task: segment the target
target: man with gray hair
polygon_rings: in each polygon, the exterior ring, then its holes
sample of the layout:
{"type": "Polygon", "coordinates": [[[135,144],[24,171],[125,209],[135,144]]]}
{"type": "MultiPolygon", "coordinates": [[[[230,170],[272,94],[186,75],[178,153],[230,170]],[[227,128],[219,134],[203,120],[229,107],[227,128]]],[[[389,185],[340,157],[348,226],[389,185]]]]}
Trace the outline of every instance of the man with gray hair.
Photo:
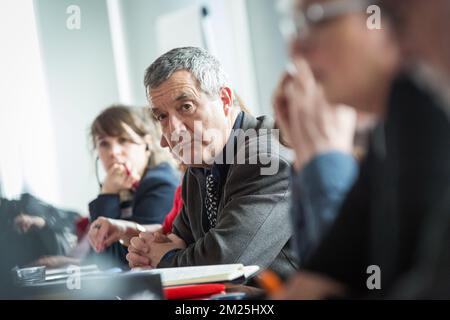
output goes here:
{"type": "Polygon", "coordinates": [[[183,181],[182,196],[184,205],[181,212],[174,222],[172,233],[167,236],[159,234],[144,233],[132,239],[127,258],[131,267],[169,267],[235,263],[258,265],[262,268],[269,267],[283,276],[291,274],[297,267],[289,248],[291,233],[289,214],[289,169],[290,152],[280,144],[273,129],[274,122],[266,116],[256,118],[241,110],[236,101],[220,62],[203,49],[192,47],[174,49],[161,56],[147,69],[144,82],[152,112],[162,127],[161,144],[170,148],[175,157],[188,167],[183,181]]]}

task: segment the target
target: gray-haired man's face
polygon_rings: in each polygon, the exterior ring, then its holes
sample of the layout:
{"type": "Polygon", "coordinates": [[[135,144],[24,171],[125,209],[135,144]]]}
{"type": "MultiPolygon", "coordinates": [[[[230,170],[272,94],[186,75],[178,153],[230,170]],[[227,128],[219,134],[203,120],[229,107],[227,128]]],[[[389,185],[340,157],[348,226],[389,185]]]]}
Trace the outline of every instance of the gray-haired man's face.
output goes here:
{"type": "Polygon", "coordinates": [[[170,148],[173,154],[184,164],[190,166],[203,166],[210,163],[215,156],[223,149],[232,126],[230,118],[230,110],[232,106],[232,98],[231,89],[223,87],[219,96],[211,97],[200,89],[197,81],[190,72],[183,70],[174,73],[171,77],[156,88],[148,89],[148,99],[155,118],[160,122],[162,129],[161,146],[170,148]]]}

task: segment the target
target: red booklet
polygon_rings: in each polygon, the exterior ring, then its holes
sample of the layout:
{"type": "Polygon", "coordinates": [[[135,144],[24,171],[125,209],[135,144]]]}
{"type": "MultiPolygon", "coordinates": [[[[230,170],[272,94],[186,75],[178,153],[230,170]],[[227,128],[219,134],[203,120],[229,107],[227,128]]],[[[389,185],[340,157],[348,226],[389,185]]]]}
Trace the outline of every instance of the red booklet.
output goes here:
{"type": "Polygon", "coordinates": [[[165,297],[169,300],[184,299],[203,298],[210,295],[217,294],[225,292],[225,284],[199,284],[197,285],[189,285],[172,287],[168,287],[164,288],[165,297]]]}

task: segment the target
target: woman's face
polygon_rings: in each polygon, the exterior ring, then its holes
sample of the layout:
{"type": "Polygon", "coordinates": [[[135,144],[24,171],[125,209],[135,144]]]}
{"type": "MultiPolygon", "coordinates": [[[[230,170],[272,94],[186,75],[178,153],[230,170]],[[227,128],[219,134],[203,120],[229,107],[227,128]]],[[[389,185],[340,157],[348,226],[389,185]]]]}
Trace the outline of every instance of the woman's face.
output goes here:
{"type": "Polygon", "coordinates": [[[124,128],[129,136],[130,137],[96,136],[96,149],[103,167],[105,171],[108,171],[114,163],[125,164],[129,170],[138,173],[141,177],[147,167],[149,156],[149,151],[147,151],[147,142],[141,137],[133,131],[130,127],[123,123],[124,128]]]}
{"type": "MultiPolygon", "coordinates": [[[[291,58],[302,57],[308,61],[317,80],[324,88],[329,101],[333,103],[341,103],[353,106],[360,110],[369,111],[373,104],[373,98],[378,94],[377,89],[379,85],[389,81],[398,60],[396,47],[384,25],[381,30],[370,30],[367,26],[367,19],[370,16],[363,11],[343,14],[318,23],[311,26],[308,33],[303,36],[292,39],[290,49],[291,58]]],[[[295,10],[305,11],[311,4],[320,3],[325,5],[336,0],[297,0],[295,10]]]]}

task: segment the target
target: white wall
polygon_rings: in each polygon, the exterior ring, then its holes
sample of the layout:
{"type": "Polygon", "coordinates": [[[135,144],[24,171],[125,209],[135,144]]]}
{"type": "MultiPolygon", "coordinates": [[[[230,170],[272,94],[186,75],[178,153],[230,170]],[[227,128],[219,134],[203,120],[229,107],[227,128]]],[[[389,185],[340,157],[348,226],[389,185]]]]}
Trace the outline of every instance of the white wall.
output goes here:
{"type": "Polygon", "coordinates": [[[31,192],[51,203],[57,201],[61,198],[57,189],[55,149],[54,136],[49,106],[43,67],[40,54],[39,43],[33,6],[33,2],[22,0],[5,0],[0,2],[0,37],[2,48],[0,53],[0,182],[3,197],[16,198],[23,192],[31,192]]]}
{"type": "Polygon", "coordinates": [[[265,114],[273,114],[271,103],[273,91],[287,63],[287,48],[278,27],[278,16],[276,10],[276,0],[247,0],[247,5],[248,19],[250,30],[252,47],[254,56],[253,60],[256,79],[261,112],[265,114]]]}
{"type": "MultiPolygon", "coordinates": [[[[139,105],[146,105],[145,93],[142,82],[145,70],[158,56],[155,21],[157,17],[194,4],[206,4],[211,12],[211,25],[214,33],[217,55],[224,64],[232,81],[245,102],[256,114],[271,113],[270,97],[279,75],[284,67],[285,49],[278,31],[274,4],[272,0],[56,0],[34,0],[45,79],[49,103],[29,106],[48,122],[48,132],[53,132],[47,142],[55,151],[53,155],[49,150],[45,162],[49,164],[46,183],[53,186],[55,196],[47,198],[54,204],[87,213],[87,203],[96,196],[98,190],[94,173],[94,158],[91,154],[88,143],[88,128],[94,117],[104,108],[113,103],[124,102],[139,105]],[[69,30],[66,26],[67,15],[66,10],[69,5],[77,5],[81,10],[81,30],[69,30]]],[[[28,153],[26,158],[42,157],[36,153],[28,153]]]]}
{"type": "Polygon", "coordinates": [[[61,196],[57,204],[66,207],[75,209],[83,213],[87,213],[87,204],[99,191],[94,178],[93,158],[89,152],[88,139],[88,128],[93,119],[102,109],[118,100],[118,94],[108,22],[107,9],[105,1],[79,0],[35,0],[44,63],[47,79],[57,154],[57,167],[58,185],[61,196]],[[81,10],[81,30],[69,30],[66,26],[66,21],[69,16],[66,12],[68,5],[78,5],[81,10]]]}
{"type": "MultiPolygon", "coordinates": [[[[141,104],[146,104],[145,92],[142,84],[145,69],[158,57],[156,19],[161,16],[188,7],[205,5],[209,10],[211,17],[210,24],[214,37],[214,42],[216,47],[215,54],[223,64],[234,86],[248,106],[257,114],[261,112],[258,94],[257,83],[254,70],[252,46],[250,42],[250,31],[247,19],[248,14],[245,0],[181,0],[159,1],[133,0],[135,1],[119,0],[121,5],[125,29],[125,37],[128,49],[127,54],[129,61],[130,77],[134,103],[141,104]]],[[[177,38],[178,34],[176,27],[172,30],[168,30],[168,35],[177,38]]],[[[179,43],[185,45],[186,41],[182,39],[179,43]]]]}

